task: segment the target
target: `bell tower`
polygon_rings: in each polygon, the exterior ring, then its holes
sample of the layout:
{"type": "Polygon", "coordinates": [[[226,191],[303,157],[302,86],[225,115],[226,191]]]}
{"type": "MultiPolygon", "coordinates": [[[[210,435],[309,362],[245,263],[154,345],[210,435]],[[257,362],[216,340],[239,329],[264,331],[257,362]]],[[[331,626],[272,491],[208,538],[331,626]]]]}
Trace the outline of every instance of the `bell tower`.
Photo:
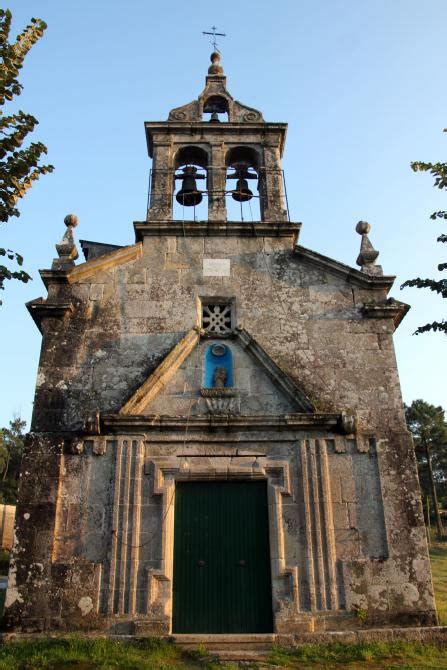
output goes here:
{"type": "Polygon", "coordinates": [[[255,198],[259,198],[259,220],[265,222],[288,222],[288,216],[281,160],[284,148],[287,123],[266,123],[260,112],[235,100],[228,91],[219,52],[213,51],[205,87],[198,99],[171,111],[166,122],[145,122],[148,151],[153,161],[150,183],[147,223],[172,221],[175,201],[183,207],[182,218],[190,218],[188,208],[192,209],[195,220],[195,207],[206,199],[208,207],[207,219],[211,222],[227,222],[228,197],[241,204],[241,215],[243,204],[255,198]]]}

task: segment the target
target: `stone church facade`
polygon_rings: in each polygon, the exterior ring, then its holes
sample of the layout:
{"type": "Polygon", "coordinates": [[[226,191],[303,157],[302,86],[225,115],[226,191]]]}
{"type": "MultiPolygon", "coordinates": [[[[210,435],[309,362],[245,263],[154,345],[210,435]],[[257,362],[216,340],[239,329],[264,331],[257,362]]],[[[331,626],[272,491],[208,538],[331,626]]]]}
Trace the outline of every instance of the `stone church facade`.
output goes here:
{"type": "Polygon", "coordinates": [[[408,306],[388,297],[394,278],[383,274],[368,236],[369,225],[360,221],[361,247],[356,269],[298,245],[300,224],[289,221],[281,164],[287,124],[265,122],[260,112],[235,101],[228,92],[219,55],[214,53],[203,93],[192,103],[171,111],[168,121],[145,123],[148,149],[153,162],[147,220],[134,223],[136,243],[126,247],[82,241],[85,262],[78,263],[73,234],[76,218],[70,214],[52,269],[40,271],[49,295],[27,304],[43,338],[32,423],[23,462],[13,555],[6,604],[6,625],[17,630],[88,630],[142,634],[311,632],[383,625],[431,625],[436,616],[414,453],[405,423],[392,337],[408,306]],[[233,220],[226,210],[230,201],[246,213],[249,204],[259,208],[256,220],[233,220]],[[190,213],[208,204],[204,221],[190,213]]]}

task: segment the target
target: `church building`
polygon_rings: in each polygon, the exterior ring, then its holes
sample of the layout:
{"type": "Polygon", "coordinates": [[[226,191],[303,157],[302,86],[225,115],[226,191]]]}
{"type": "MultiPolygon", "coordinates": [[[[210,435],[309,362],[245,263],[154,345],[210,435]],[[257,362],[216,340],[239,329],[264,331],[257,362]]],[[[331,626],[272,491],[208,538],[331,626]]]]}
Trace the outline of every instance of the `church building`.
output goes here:
{"type": "Polygon", "coordinates": [[[85,262],[79,262],[73,231],[78,219],[70,214],[52,268],[40,272],[48,294],[26,305],[43,337],[32,422],[23,461],[5,616],[8,628],[19,631],[94,631],[140,635],[313,633],[370,627],[433,625],[436,615],[413,445],[406,427],[392,337],[409,306],[388,296],[395,277],[382,273],[366,222],[357,223],[360,245],[357,269],[299,245],[300,223],[290,221],[282,164],[288,124],[264,121],[262,113],[235,100],[228,91],[219,53],[213,52],[204,90],[195,101],[170,111],[167,121],[144,123],[152,167],[146,220],[134,222],[135,244],[124,246],[82,240],[85,262]]]}

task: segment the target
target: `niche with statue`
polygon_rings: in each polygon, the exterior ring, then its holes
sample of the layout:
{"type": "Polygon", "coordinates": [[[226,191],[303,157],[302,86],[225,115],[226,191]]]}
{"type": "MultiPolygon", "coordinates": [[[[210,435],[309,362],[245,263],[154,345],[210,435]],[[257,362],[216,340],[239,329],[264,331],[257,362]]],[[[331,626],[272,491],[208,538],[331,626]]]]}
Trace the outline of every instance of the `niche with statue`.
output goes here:
{"type": "Polygon", "coordinates": [[[201,389],[201,394],[205,399],[207,404],[208,412],[212,414],[236,414],[240,412],[240,395],[238,390],[234,386],[233,354],[230,347],[226,344],[219,342],[209,345],[205,351],[204,360],[204,385],[201,389]]]}

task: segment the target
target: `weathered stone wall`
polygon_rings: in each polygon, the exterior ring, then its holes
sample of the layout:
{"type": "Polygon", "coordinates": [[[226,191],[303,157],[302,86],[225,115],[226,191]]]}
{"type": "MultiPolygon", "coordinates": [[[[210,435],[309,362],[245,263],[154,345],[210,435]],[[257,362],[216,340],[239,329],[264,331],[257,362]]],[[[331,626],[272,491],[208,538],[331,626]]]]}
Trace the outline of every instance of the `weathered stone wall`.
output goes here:
{"type": "Polygon", "coordinates": [[[312,431],[260,431],[203,432],[190,424],[188,431],[100,436],[74,441],[51,435],[31,438],[28,442],[21,487],[17,529],[19,548],[14,557],[8,600],[7,624],[27,630],[60,629],[102,629],[125,632],[169,633],[172,607],[173,538],[175,481],[186,479],[268,479],[269,518],[275,630],[283,633],[348,628],[380,624],[429,624],[435,621],[421,510],[415,492],[414,471],[406,436],[395,436],[391,441],[355,438],[312,431]],[[396,463],[404,464],[402,473],[396,477],[396,463]]]}
{"type": "Polygon", "coordinates": [[[385,301],[385,290],[368,290],[317,269],[297,259],[287,238],[145,238],[143,254],[140,259],[66,286],[59,284],[51,287],[51,298],[61,301],[68,298],[75,303],[75,312],[64,320],[46,319],[32,430],[80,429],[86,412],[98,409],[104,412],[115,412],[189,329],[197,325],[197,297],[236,297],[236,321],[252,334],[275,362],[303,388],[321,411],[348,411],[357,413],[361,425],[367,430],[403,430],[405,425],[392,339],[394,327],[391,319],[366,319],[361,312],[364,302],[385,301]],[[230,258],[232,277],[203,277],[203,258],[230,258]]]}
{"type": "MultiPolygon", "coordinates": [[[[273,592],[276,630],[284,632],[357,626],[360,620],[355,612],[366,612],[369,623],[433,623],[433,598],[413,451],[405,426],[392,341],[393,319],[365,317],[364,303],[385,303],[387,288],[323,269],[295,254],[290,238],[158,236],[145,238],[141,256],[128,263],[109,264],[72,282],[49,282],[49,302],[73,304],[74,311],[64,317],[42,319],[43,339],[32,428],[23,467],[17,522],[18,541],[12,567],[6,614],[9,625],[27,628],[136,630],[169,633],[172,595],[172,502],[176,478],[263,477],[269,481],[273,592]],[[198,432],[193,423],[208,411],[201,393],[205,349],[216,340],[205,337],[184,361],[172,378],[142,412],[142,416],[187,416],[186,428],[174,434],[140,433],[90,437],[84,433],[88,413],[115,414],[185,334],[200,323],[200,298],[234,298],[234,323],[256,338],[268,356],[306,392],[319,412],[349,412],[357,417],[356,433],[344,438],[337,432],[295,431],[243,433],[244,428],[212,438],[206,425],[198,432]],[[203,273],[203,258],[229,258],[231,276],[206,277],[203,273]],[[197,457],[212,450],[216,459],[197,457]]],[[[240,394],[238,411],[244,416],[286,416],[295,411],[294,403],[235,338],[224,340],[233,352],[235,385],[240,394]]]]}

